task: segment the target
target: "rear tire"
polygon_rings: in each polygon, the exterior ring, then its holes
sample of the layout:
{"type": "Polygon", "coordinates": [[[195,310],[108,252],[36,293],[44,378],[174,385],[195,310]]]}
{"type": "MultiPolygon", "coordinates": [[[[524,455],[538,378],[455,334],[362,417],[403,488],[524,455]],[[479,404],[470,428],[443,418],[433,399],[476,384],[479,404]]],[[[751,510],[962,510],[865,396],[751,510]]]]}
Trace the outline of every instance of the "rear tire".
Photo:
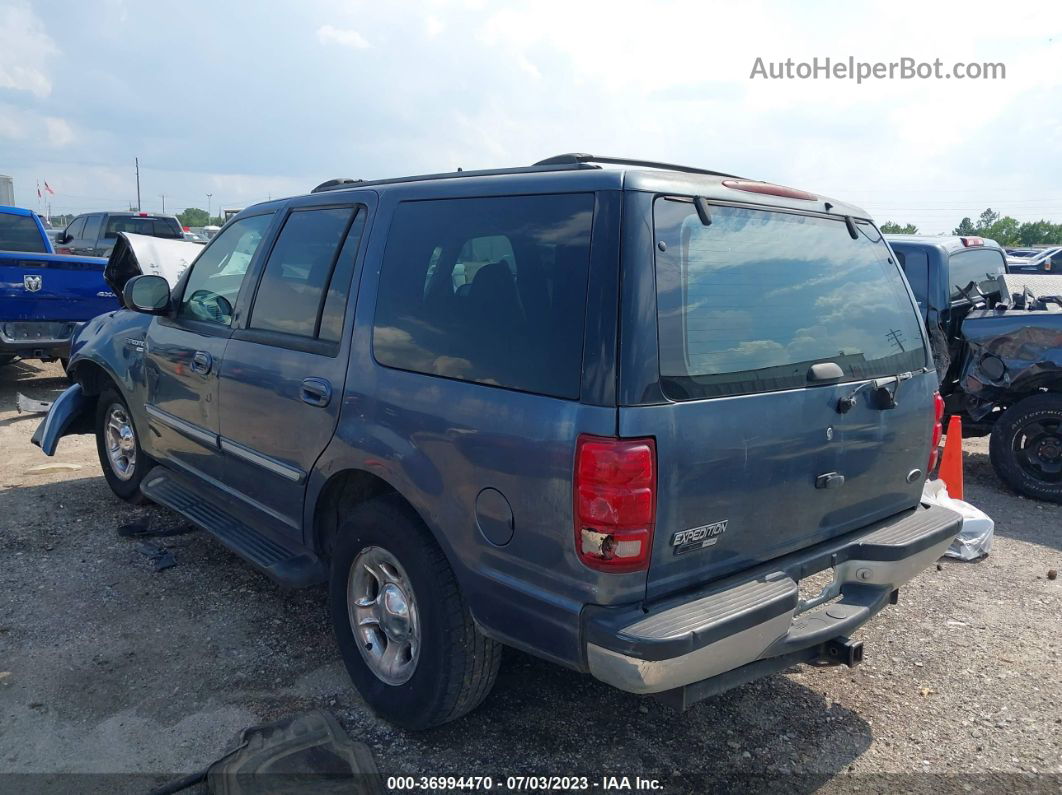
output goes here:
{"type": "Polygon", "coordinates": [[[145,454],[140,446],[139,435],[133,423],[132,416],[124,399],[113,386],[102,390],[97,402],[95,430],[98,454],[105,479],[116,496],[133,504],[145,504],[150,501],[140,492],[140,484],[146,474],[154,465],[154,461],[145,454]]]}
{"type": "Polygon", "coordinates": [[[478,706],[490,692],[498,673],[502,646],[478,632],[446,557],[412,509],[396,495],[385,495],[360,504],[341,525],[333,553],[329,589],[331,618],[340,652],[352,681],[362,698],[379,716],[405,729],[422,730],[456,719],[478,706]],[[388,650],[399,650],[390,658],[398,664],[388,663],[388,650]]]}
{"type": "Polygon", "coordinates": [[[993,427],[990,442],[990,460],[998,476],[1010,487],[1021,494],[1038,499],[1062,503],[1062,394],[1044,393],[1027,397],[1004,411],[993,427]]]}

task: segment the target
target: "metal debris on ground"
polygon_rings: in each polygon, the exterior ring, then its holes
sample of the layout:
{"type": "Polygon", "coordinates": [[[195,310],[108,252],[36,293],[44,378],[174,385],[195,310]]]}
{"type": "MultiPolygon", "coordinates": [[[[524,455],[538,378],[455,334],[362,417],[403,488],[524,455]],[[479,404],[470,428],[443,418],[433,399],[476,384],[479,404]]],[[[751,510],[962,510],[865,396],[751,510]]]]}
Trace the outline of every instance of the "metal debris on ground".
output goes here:
{"type": "Polygon", "coordinates": [[[116,529],[119,536],[130,538],[165,537],[182,535],[196,532],[198,528],[188,525],[166,528],[152,527],[150,522],[134,522],[121,525],[116,529]]]}
{"type": "Polygon", "coordinates": [[[148,542],[144,542],[136,549],[139,553],[147,557],[152,565],[155,571],[158,572],[176,565],[176,560],[172,552],[164,546],[148,542]]]}
{"type": "Polygon", "coordinates": [[[166,795],[206,783],[208,792],[218,795],[246,795],[280,792],[319,793],[345,793],[349,795],[382,795],[386,790],[370,749],[365,743],[352,741],[333,715],[320,709],[308,713],[244,730],[235,749],[202,771],[177,780],[155,791],[153,795],[166,795]]]}
{"type": "Polygon", "coordinates": [[[46,413],[51,409],[52,401],[43,401],[30,398],[21,393],[17,393],[16,402],[16,408],[19,413],[46,413]]]}

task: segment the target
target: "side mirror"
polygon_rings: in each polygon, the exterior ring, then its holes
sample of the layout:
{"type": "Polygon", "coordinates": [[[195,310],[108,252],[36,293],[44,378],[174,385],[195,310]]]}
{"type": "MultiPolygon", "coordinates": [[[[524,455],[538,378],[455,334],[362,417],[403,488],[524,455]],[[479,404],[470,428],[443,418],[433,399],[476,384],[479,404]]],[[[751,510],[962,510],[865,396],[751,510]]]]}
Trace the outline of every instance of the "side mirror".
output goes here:
{"type": "Polygon", "coordinates": [[[66,236],[65,232],[59,234],[56,238],[56,243],[61,244],[65,244],[70,242],[72,238],[67,235],[66,236]]]}
{"type": "Polygon", "coordinates": [[[163,315],[169,310],[171,296],[168,282],[162,277],[155,275],[141,275],[129,279],[123,287],[122,296],[124,305],[131,310],[151,315],[163,315]]]}

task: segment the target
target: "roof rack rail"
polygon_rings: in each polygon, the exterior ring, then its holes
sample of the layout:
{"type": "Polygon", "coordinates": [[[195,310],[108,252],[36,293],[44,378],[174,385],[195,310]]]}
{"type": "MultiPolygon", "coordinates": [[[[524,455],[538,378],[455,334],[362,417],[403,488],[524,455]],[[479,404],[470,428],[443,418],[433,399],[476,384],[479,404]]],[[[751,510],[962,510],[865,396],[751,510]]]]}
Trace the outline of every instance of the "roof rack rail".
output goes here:
{"type": "Polygon", "coordinates": [[[578,162],[550,164],[492,169],[447,172],[374,180],[362,180],[340,179],[329,180],[314,188],[312,193],[324,192],[355,187],[361,187],[422,181],[484,176],[489,176],[587,169],[599,169],[601,166],[578,162]]]}
{"type": "Polygon", "coordinates": [[[363,182],[365,181],[361,179],[345,178],[335,178],[324,182],[312,189],[311,193],[315,193],[322,192],[363,182]]]}
{"type": "Polygon", "coordinates": [[[741,178],[732,174],[682,165],[645,160],[603,156],[597,156],[585,153],[566,153],[535,162],[535,166],[590,164],[596,163],[647,167],[689,173],[701,174],[732,178],[741,178]]]}

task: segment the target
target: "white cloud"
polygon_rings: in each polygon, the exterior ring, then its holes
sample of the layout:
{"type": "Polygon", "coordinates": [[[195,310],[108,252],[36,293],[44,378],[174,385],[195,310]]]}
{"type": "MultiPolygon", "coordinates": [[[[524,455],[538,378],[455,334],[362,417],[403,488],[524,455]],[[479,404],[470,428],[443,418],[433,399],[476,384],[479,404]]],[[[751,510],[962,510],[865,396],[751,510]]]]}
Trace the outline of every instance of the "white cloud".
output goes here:
{"type": "MultiPolygon", "coordinates": [[[[801,187],[861,204],[879,220],[911,222],[928,232],[944,231],[989,206],[1016,217],[1062,219],[1062,69],[1062,5],[1009,0],[1004,14],[992,0],[968,0],[957,17],[954,5],[905,0],[878,0],[847,6],[748,0],[740,4],[695,0],[651,4],[629,0],[410,0],[404,3],[314,0],[295,11],[250,15],[236,3],[212,5],[210,25],[187,25],[180,35],[186,64],[180,71],[138,68],[172,45],[172,10],[163,5],[111,0],[105,9],[76,3],[46,17],[31,0],[0,1],[0,100],[18,111],[0,113],[4,160],[35,170],[61,152],[71,173],[81,165],[108,165],[125,175],[130,154],[169,173],[158,188],[191,203],[207,190],[232,203],[305,189],[339,175],[370,178],[439,170],[526,164],[563,151],[586,151],[689,163],[801,187]],[[1007,80],[750,81],[753,61],[850,56],[863,60],[1003,61],[1007,80]],[[348,58],[371,46],[372,68],[356,68],[348,58]],[[47,127],[46,117],[66,119],[71,135],[47,127]],[[238,92],[213,90],[246,73],[238,92]],[[261,53],[282,50],[286,59],[263,59],[261,53]],[[48,23],[49,38],[32,10],[48,23]]],[[[129,188],[114,189],[111,203],[125,204],[129,188]]],[[[103,188],[83,188],[76,193],[103,194],[103,188]]],[[[94,195],[83,209],[99,209],[94,195]]]]}
{"type": "Polygon", "coordinates": [[[49,116],[44,118],[44,122],[49,143],[55,147],[63,147],[67,146],[73,142],[75,137],[72,129],[68,122],[63,119],[49,116]]]}
{"type": "Polygon", "coordinates": [[[318,40],[322,43],[333,43],[348,47],[355,49],[364,49],[370,46],[367,40],[359,33],[352,29],[339,29],[329,24],[325,24],[318,28],[317,33],[318,40]]]}
{"type": "Polygon", "coordinates": [[[436,16],[430,15],[425,18],[425,28],[426,36],[430,39],[438,37],[446,28],[445,24],[436,16]]]}
{"type": "Polygon", "coordinates": [[[47,73],[47,65],[52,56],[58,53],[58,48],[44,30],[43,24],[26,3],[15,2],[0,7],[0,88],[27,92],[41,98],[49,96],[52,90],[52,82],[47,73]]]}

